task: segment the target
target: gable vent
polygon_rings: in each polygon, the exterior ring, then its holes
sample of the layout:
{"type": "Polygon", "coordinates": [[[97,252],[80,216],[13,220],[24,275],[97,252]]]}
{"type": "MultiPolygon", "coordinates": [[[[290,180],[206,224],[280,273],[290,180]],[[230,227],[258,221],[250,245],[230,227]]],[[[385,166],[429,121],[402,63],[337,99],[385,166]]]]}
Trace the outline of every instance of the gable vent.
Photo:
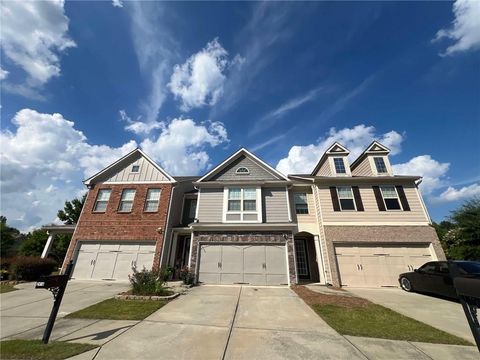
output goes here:
{"type": "Polygon", "coordinates": [[[238,168],[237,168],[235,172],[237,173],[235,174],[245,175],[250,173],[248,168],[244,167],[240,167],[238,168]]]}

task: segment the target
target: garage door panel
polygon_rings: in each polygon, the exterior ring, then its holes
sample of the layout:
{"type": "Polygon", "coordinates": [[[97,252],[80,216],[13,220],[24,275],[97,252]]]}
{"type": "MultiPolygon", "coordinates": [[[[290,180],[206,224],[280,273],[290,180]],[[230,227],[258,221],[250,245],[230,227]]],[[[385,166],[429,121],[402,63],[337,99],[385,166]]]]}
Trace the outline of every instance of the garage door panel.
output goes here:
{"type": "Polygon", "coordinates": [[[251,285],[266,285],[266,275],[264,274],[260,274],[244,273],[244,282],[251,285]]]}
{"type": "Polygon", "coordinates": [[[112,244],[108,243],[110,244],[100,244],[100,251],[118,251],[120,246],[120,244],[112,244]]]}
{"type": "Polygon", "coordinates": [[[118,253],[117,256],[114,270],[113,274],[113,278],[118,279],[128,279],[128,275],[131,275],[133,272],[132,267],[134,263],[136,257],[136,253],[118,253]]]}
{"type": "Polygon", "coordinates": [[[288,285],[288,278],[286,274],[267,274],[266,277],[266,285],[288,285]]]}
{"type": "Polygon", "coordinates": [[[240,273],[223,273],[223,271],[220,275],[220,284],[237,284],[242,283],[244,282],[243,275],[240,271],[240,273]]]}
{"type": "Polygon", "coordinates": [[[220,284],[220,273],[216,273],[200,272],[199,275],[199,281],[203,283],[210,284],[220,284]]]}
{"type": "Polygon", "coordinates": [[[94,252],[80,250],[76,259],[74,271],[72,277],[76,279],[90,279],[92,274],[93,268],[93,262],[95,259],[97,254],[94,252]]]}
{"type": "Polygon", "coordinates": [[[140,245],[138,244],[123,244],[119,246],[119,250],[123,252],[138,252],[140,247],[140,245]]]}
{"type": "Polygon", "coordinates": [[[142,271],[145,267],[146,270],[151,270],[153,265],[154,255],[156,255],[152,252],[147,252],[149,253],[138,253],[135,262],[136,269],[140,271],[141,269],[142,271]]]}
{"type": "Polygon", "coordinates": [[[226,245],[228,246],[222,246],[221,269],[221,273],[227,273],[231,274],[236,273],[243,273],[243,254],[244,246],[226,245]]]}
{"type": "Polygon", "coordinates": [[[92,278],[97,279],[112,279],[117,253],[115,252],[99,252],[97,255],[94,266],[94,269],[92,274],[92,278]]]}
{"type": "Polygon", "coordinates": [[[364,283],[363,274],[360,270],[358,265],[360,261],[357,256],[353,255],[338,255],[337,258],[339,269],[341,284],[343,286],[356,286],[354,285],[359,284],[364,283]]]}
{"type": "Polygon", "coordinates": [[[265,270],[265,246],[249,246],[244,248],[244,270],[245,274],[263,274],[265,270]]]}
{"type": "Polygon", "coordinates": [[[278,275],[282,275],[286,274],[287,269],[286,268],[286,263],[285,246],[266,246],[266,264],[267,275],[271,275],[275,274],[278,275]]]}
{"type": "Polygon", "coordinates": [[[221,261],[221,246],[214,246],[202,245],[200,255],[200,262],[201,266],[200,268],[202,272],[210,272],[219,273],[219,264],[221,261]]]}

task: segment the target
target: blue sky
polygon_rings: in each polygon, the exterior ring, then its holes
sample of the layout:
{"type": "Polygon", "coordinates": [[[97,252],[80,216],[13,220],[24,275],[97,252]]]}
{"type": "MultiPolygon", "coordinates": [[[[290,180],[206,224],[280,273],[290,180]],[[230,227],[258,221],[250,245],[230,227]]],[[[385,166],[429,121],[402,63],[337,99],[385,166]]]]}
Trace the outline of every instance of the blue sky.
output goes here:
{"type": "Polygon", "coordinates": [[[1,107],[2,212],[13,225],[25,230],[53,221],[64,201],[83,193],[82,180],[137,146],[141,147],[173,175],[201,174],[243,145],[285,173],[309,172],[326,148],[337,140],[351,150],[353,159],[375,138],[392,149],[391,160],[397,173],[423,175],[422,191],[433,219],[441,220],[461,202],[480,193],[480,160],[478,146],[480,131],[479,61],[480,57],[480,2],[462,0],[455,2],[315,2],[301,3],[211,2],[207,3],[109,2],[2,2],[1,107]]]}

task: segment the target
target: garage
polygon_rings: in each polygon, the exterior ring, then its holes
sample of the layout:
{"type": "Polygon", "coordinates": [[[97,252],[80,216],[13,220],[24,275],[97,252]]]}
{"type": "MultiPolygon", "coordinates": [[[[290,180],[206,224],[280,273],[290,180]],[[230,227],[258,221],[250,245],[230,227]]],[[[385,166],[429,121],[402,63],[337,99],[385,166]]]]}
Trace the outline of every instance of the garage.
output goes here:
{"type": "Polygon", "coordinates": [[[128,277],[132,272],[133,265],[139,270],[144,268],[148,269],[152,268],[155,252],[155,243],[108,243],[82,242],[79,247],[76,256],[72,278],[84,280],[109,280],[128,281],[128,277]]]}
{"type": "Polygon", "coordinates": [[[412,271],[427,262],[433,260],[428,244],[423,244],[414,245],[410,244],[398,244],[390,245],[336,245],[335,250],[341,285],[355,287],[367,287],[398,286],[398,276],[400,273],[412,271]]]}
{"type": "Polygon", "coordinates": [[[200,248],[199,271],[199,281],[208,284],[238,284],[261,285],[288,285],[288,273],[286,259],[286,250],[284,245],[248,245],[218,244],[212,245],[202,244],[200,248]]]}

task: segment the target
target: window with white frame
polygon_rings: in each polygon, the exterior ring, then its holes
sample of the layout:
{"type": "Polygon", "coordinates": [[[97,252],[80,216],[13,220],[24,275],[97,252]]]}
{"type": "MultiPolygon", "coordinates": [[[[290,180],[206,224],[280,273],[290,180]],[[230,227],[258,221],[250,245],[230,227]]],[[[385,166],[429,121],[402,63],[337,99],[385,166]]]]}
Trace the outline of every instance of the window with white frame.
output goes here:
{"type": "Polygon", "coordinates": [[[110,189],[100,189],[98,192],[93,211],[96,212],[105,212],[107,207],[108,202],[110,197],[111,191],[110,189]]]}
{"type": "Polygon", "coordinates": [[[132,165],[131,172],[139,172],[140,166],[138,165],[132,165]]]}
{"type": "Polygon", "coordinates": [[[144,211],[147,212],[156,212],[158,209],[161,191],[160,189],[148,189],[145,204],[144,211]]]}
{"type": "Polygon", "coordinates": [[[380,188],[383,199],[385,204],[385,208],[388,210],[402,210],[398,196],[397,192],[394,186],[381,186],[380,188]]]}
{"type": "Polygon", "coordinates": [[[341,187],[337,187],[338,196],[341,210],[343,211],[348,210],[356,210],[354,198],[352,190],[353,189],[349,186],[339,186],[341,187]]]}
{"type": "Polygon", "coordinates": [[[346,170],[344,160],[343,158],[334,158],[333,161],[334,159],[335,170],[337,174],[346,174],[346,170]]]}
{"type": "Polygon", "coordinates": [[[260,213],[259,196],[260,190],[257,188],[248,187],[244,188],[235,188],[226,188],[226,212],[224,218],[227,222],[258,222],[261,218],[259,214],[260,213]]]}
{"type": "Polygon", "coordinates": [[[383,157],[374,157],[374,161],[377,173],[379,174],[383,174],[388,173],[388,171],[383,157]]]}
{"type": "Polygon", "coordinates": [[[136,190],[134,189],[124,189],[122,192],[121,198],[118,210],[118,212],[130,212],[132,209],[136,190]]]}
{"type": "Polygon", "coordinates": [[[296,214],[307,214],[309,213],[308,209],[307,194],[305,193],[295,193],[294,196],[295,210],[296,214]]]}

